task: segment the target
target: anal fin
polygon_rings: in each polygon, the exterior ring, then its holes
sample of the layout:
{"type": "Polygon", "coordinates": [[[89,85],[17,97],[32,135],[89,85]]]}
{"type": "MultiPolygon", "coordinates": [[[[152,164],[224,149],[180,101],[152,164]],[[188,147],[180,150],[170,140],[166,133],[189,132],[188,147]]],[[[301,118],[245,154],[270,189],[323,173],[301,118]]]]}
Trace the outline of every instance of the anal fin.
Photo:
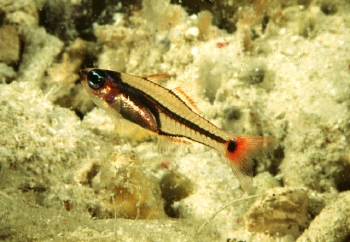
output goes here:
{"type": "Polygon", "coordinates": [[[182,145],[186,145],[190,143],[191,142],[184,138],[182,138],[164,135],[158,135],[158,141],[157,139],[158,147],[158,151],[161,153],[167,153],[170,151],[177,150],[175,149],[179,148],[179,144],[182,145]]]}

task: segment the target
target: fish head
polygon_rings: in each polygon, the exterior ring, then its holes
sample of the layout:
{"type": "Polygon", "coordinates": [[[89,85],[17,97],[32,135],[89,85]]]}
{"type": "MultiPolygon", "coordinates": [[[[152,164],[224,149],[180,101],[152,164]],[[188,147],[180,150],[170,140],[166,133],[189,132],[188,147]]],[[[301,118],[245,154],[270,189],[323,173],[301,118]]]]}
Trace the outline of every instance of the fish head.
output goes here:
{"type": "Polygon", "coordinates": [[[80,79],[84,87],[87,91],[89,95],[95,102],[97,105],[97,98],[108,103],[113,102],[116,97],[120,94],[120,84],[121,80],[120,73],[110,71],[101,69],[83,69],[79,71],[80,79]]]}

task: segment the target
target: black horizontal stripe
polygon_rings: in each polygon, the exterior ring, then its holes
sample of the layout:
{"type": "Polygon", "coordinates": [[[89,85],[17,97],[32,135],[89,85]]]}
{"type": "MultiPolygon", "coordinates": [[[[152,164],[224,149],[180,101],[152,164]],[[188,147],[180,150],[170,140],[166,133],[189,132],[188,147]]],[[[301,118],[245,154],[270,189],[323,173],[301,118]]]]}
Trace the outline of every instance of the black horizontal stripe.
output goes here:
{"type": "MultiPolygon", "coordinates": [[[[141,90],[138,89],[128,84],[129,83],[121,82],[121,91],[127,96],[138,98],[142,104],[152,112],[157,121],[158,127],[158,134],[161,135],[176,137],[180,137],[180,138],[184,137],[194,141],[208,145],[203,143],[198,140],[194,140],[190,135],[186,136],[164,132],[162,129],[162,124],[160,120],[159,113],[160,112],[164,113],[165,115],[190,129],[191,129],[200,134],[206,136],[215,141],[219,143],[224,143],[227,141],[219,136],[218,136],[198,125],[182,117],[178,114],[174,113],[171,109],[165,106],[159,101],[155,98],[141,90]]],[[[159,85],[144,78],[144,82],[145,81],[151,82],[152,84],[157,85],[161,87],[166,91],[170,92],[171,96],[173,97],[175,102],[181,102],[185,105],[188,106],[186,103],[170,90],[163,87],[159,85]]],[[[200,119],[205,119],[198,115],[200,119]]]]}

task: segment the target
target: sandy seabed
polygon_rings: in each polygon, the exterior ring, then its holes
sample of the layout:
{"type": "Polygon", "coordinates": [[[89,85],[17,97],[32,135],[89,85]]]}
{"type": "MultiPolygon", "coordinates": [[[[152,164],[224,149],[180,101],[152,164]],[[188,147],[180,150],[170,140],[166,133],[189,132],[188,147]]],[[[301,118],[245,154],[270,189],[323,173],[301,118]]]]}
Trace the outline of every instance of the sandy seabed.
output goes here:
{"type": "Polygon", "coordinates": [[[0,240],[9,241],[263,241],[350,241],[350,111],[350,5],[348,1],[273,1],[196,1],[192,3],[151,0],[137,1],[0,0],[0,240]],[[235,134],[273,137],[277,145],[263,156],[254,159],[254,194],[248,194],[243,191],[223,156],[199,144],[174,144],[124,122],[111,119],[105,111],[95,107],[79,81],[78,70],[88,67],[95,67],[144,76],[159,73],[168,73],[172,80],[162,80],[160,84],[170,87],[180,86],[195,101],[203,116],[218,126],[235,134]]]}

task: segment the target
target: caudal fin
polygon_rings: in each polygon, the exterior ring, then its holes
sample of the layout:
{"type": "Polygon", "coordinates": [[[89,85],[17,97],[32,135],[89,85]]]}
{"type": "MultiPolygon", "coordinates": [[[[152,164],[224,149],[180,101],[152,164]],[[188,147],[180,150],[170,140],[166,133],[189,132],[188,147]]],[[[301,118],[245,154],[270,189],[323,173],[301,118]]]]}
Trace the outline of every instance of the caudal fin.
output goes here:
{"type": "Polygon", "coordinates": [[[229,162],[233,172],[236,177],[240,183],[241,187],[246,191],[250,191],[253,180],[252,177],[252,159],[256,156],[262,153],[272,146],[273,142],[273,139],[259,136],[235,136],[227,142],[226,145],[226,151],[225,155],[229,162]]]}

